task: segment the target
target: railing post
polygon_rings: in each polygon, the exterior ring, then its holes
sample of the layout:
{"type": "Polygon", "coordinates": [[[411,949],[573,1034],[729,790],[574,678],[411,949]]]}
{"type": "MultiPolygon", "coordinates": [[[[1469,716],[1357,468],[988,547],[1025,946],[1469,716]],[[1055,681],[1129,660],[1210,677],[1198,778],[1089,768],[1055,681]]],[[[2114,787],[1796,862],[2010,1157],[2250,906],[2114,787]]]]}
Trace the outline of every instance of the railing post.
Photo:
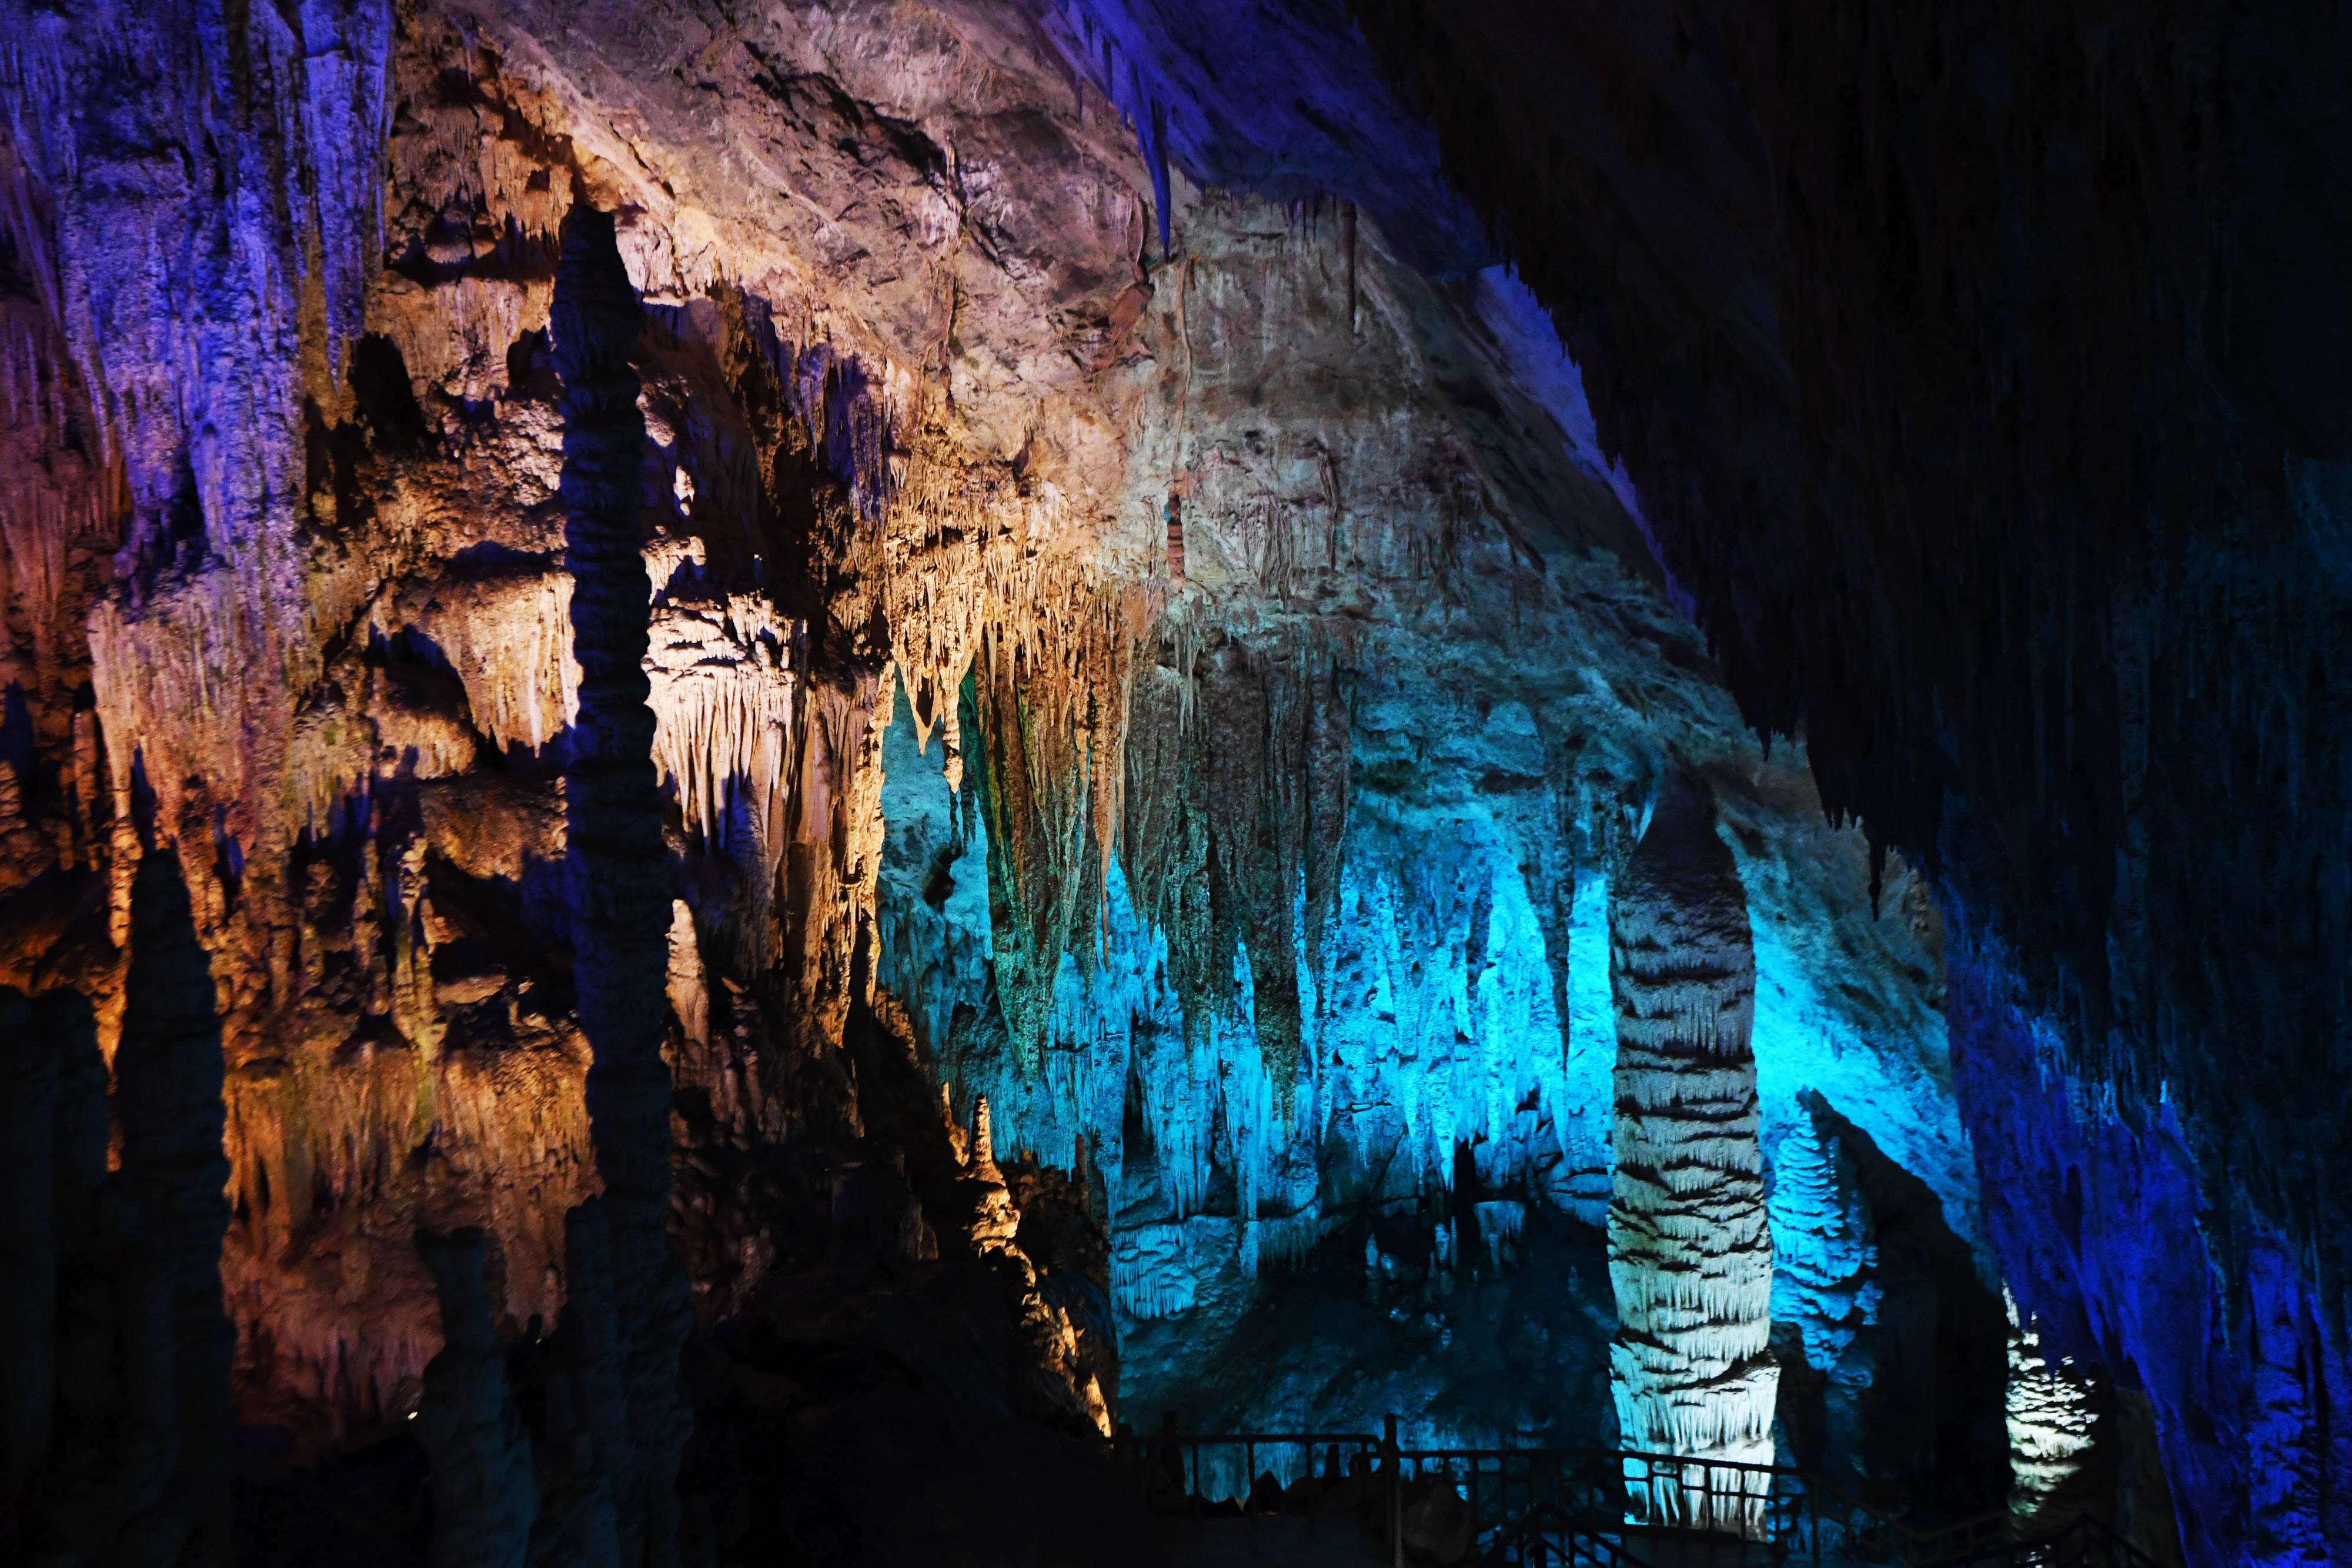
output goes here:
{"type": "Polygon", "coordinates": [[[1389,1515],[1392,1568],[1404,1568],[1404,1545],[1402,1538],[1402,1482],[1398,1416],[1392,1412],[1384,1416],[1383,1447],[1389,1477],[1389,1515]]]}
{"type": "Polygon", "coordinates": [[[1161,1433],[1160,1467],[1181,1495],[1185,1486],[1183,1457],[1177,1441],[1178,1428],[1175,1411],[1164,1409],[1161,1433]]]}

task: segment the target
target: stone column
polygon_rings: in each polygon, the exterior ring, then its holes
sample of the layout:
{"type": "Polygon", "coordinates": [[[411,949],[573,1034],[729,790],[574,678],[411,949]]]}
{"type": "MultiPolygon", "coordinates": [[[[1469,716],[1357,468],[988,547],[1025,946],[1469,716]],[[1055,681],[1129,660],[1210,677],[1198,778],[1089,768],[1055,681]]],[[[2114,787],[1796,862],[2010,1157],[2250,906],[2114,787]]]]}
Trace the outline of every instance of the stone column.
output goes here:
{"type": "MultiPolygon", "coordinates": [[[[1611,912],[1611,969],[1619,1044],[1615,1071],[1614,1176],[1608,1224],[1611,1275],[1621,1327],[1612,1347],[1612,1384],[1625,1448],[1695,1458],[1769,1465],[1779,1373],[1768,1351],[1773,1258],[1762,1178],[1755,1063],[1749,1042],[1756,978],[1746,902],[1729,852],[1716,834],[1712,797],[1679,777],[1669,787],[1615,887],[1611,912]]],[[[1744,1497],[1734,1475],[1691,1466],[1691,1479],[1706,1475],[1705,1496],[1664,1481],[1634,1500],[1637,1519],[1754,1535],[1763,1528],[1762,1497],[1744,1497]]]]}
{"type": "Polygon", "coordinates": [[[579,710],[564,778],[579,1022],[593,1051],[586,1092],[610,1247],[612,1298],[621,1333],[628,1449],[612,1479],[622,1568],[666,1568],[677,1560],[677,1473],[691,1420],[679,1386],[679,1358],[692,1312],[686,1281],[667,1230],[671,1179],[670,1072],[661,1053],[667,1032],[670,909],[667,855],[652,750],[655,730],[647,674],[649,599],[639,519],[645,428],[631,357],[640,327],[640,307],[620,256],[612,215],[582,206],[567,220],[551,312],[554,357],[564,383],[564,501],[574,656],[580,671],[579,710]]]}

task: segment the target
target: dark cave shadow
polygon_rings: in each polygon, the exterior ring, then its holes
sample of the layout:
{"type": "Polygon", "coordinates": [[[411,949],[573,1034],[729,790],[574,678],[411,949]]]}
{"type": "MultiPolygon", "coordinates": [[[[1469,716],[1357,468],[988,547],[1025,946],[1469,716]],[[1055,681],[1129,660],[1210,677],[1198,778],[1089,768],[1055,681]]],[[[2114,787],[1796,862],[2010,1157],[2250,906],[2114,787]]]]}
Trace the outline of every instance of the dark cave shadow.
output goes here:
{"type": "Polygon", "coordinates": [[[1864,1499],[1926,1529],[2004,1510],[2011,1482],[2006,1412],[2008,1318],[2001,1298],[1981,1280],[1972,1249],[1950,1229],[1938,1198],[1922,1178],[1902,1167],[1818,1093],[1809,1092],[1801,1098],[1853,1158],[1857,1186],[1872,1216],[1878,1254],[1874,1275],[1882,1286],[1877,1365],[1862,1403],[1864,1499]]]}

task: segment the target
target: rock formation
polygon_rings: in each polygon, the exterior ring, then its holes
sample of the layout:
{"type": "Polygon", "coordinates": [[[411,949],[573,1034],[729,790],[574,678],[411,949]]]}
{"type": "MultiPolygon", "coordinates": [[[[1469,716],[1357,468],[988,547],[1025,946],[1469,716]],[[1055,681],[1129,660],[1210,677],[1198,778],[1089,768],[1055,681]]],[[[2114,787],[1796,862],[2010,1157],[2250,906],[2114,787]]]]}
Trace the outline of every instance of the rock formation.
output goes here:
{"type": "Polygon", "coordinates": [[[1856,1176],[1855,1163],[1825,1102],[1813,1099],[1774,1149],[1769,1218],[1775,1248],[1771,1315],[1783,1382],[1779,1415],[1788,1442],[1781,1459],[1843,1481],[1851,1481],[1864,1466],[1866,1436],[1862,1403],[1874,1377],[1875,1347],[1868,1332],[1877,1322],[1885,1291],[1873,1218],[1856,1176]],[[1819,1396],[1818,1410],[1809,1407],[1809,1392],[1819,1396]]]}
{"type": "MultiPolygon", "coordinates": [[[[1779,1372],[1769,1353],[1774,1254],[1766,1213],[1751,1032],[1757,987],[1746,900],[1703,788],[1671,775],[1612,898],[1610,971],[1617,1020],[1612,1191],[1609,1212],[1610,1271],[1620,1326],[1610,1354],[1622,1441],[1637,1451],[1769,1466],[1779,1372]]],[[[1637,1497],[1637,1509],[1661,1511],[1656,1521],[1754,1534],[1760,1531],[1762,1502],[1738,1475],[1701,1469],[1705,1496],[1691,1498],[1677,1479],[1660,1494],[1637,1497]]]]}
{"type": "Polygon", "coordinates": [[[5,1503],[13,1538],[28,1549],[70,1560],[208,1563],[230,1562],[233,1327],[223,1304],[222,1243],[230,1218],[224,1196],[222,1046],[214,993],[175,854],[152,851],[141,858],[131,890],[127,991],[111,1061],[105,1061],[89,1004],[69,991],[27,1002],[19,992],[0,994],[9,1082],[5,1202],[11,1337],[5,1375],[5,1503]]]}
{"type": "Polygon", "coordinates": [[[582,206],[567,219],[550,319],[557,369],[563,381],[565,559],[573,585],[570,606],[579,702],[564,768],[567,864],[578,1015],[593,1055],[584,1087],[597,1166],[626,1395],[626,1446],[602,1455],[613,1491],[618,1562],[662,1568],[677,1560],[677,1476],[688,1425],[677,1375],[689,1314],[686,1285],[667,1231],[671,1185],[670,1071],[662,1055],[668,1018],[667,868],[653,756],[656,724],[649,699],[645,559],[637,528],[645,423],[636,407],[640,381],[627,362],[639,333],[638,305],[606,214],[582,206]]]}
{"type": "Polygon", "coordinates": [[[2312,846],[2343,813],[2352,729],[2339,698],[2345,615],[2346,298],[2328,260],[2352,223],[2341,183],[2315,174],[2345,155],[2343,37],[2327,6],[2169,5],[2155,26],[2115,30],[2098,5],[1949,16],[1846,5],[1655,8],[1389,1],[1359,9],[1367,39],[1434,123],[1448,170],[1495,223],[1588,368],[1603,439],[1640,487],[1648,535],[1753,723],[1804,737],[1827,804],[1934,874],[1965,941],[1965,976],[2045,1045],[2035,1060],[2080,1088],[2049,1102],[1998,1070],[1963,1075],[2005,1276],[2072,1354],[2147,1380],[2194,1562],[2271,1561],[2281,1542],[2345,1539],[2329,1504],[2346,1473],[2325,1424],[2256,1400],[2210,1326],[2267,1291],[2331,1370],[2342,1363],[2347,1201],[2338,1167],[2348,883],[2312,846]],[[2272,1496],[2240,1488],[2281,1442],[2336,1480],[2272,1496]],[[2160,1255],[2219,1291],[2125,1287],[2160,1255]],[[2101,1323],[2097,1352],[2064,1324],[2101,1323]]]}
{"type": "Polygon", "coordinates": [[[2009,1507],[2017,1531],[2030,1536],[2063,1521],[2066,1512],[2082,1510],[2086,1491],[2095,1500],[2096,1492],[2088,1485],[2098,1422],[2095,1385],[2089,1375],[2064,1357],[2053,1364],[2042,1349],[2039,1329],[2029,1321],[2020,1321],[2013,1301],[2009,1304],[2012,1321],[2006,1416],[2011,1451],[2012,1489],[2009,1507]]]}

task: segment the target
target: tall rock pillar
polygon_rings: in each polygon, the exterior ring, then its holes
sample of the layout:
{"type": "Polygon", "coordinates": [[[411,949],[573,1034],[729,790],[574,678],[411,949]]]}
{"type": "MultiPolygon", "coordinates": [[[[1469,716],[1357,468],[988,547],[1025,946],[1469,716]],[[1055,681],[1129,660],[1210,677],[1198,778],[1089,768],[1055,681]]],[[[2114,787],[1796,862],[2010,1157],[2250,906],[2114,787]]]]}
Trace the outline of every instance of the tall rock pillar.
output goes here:
{"type": "Polygon", "coordinates": [[[612,215],[582,205],[567,221],[551,313],[554,356],[564,384],[563,501],[580,706],[565,779],[578,1019],[593,1052],[586,1094],[611,1248],[612,1299],[622,1343],[628,1453],[609,1458],[622,1568],[664,1568],[677,1559],[677,1481],[689,1419],[679,1387],[679,1356],[691,1315],[688,1292],[667,1230],[671,1180],[670,1073],[662,1055],[667,1017],[669,875],[652,749],[656,727],[647,674],[649,595],[639,523],[645,428],[631,354],[640,328],[639,304],[619,254],[612,215]]]}
{"type": "MultiPolygon", "coordinates": [[[[1755,1062],[1750,1044],[1756,976],[1746,901],[1730,853],[1716,833],[1712,798],[1679,777],[1668,788],[1615,888],[1610,917],[1612,981],[1619,1041],[1614,1082],[1614,1179],[1608,1222],[1611,1277],[1621,1326],[1612,1347],[1612,1380],[1624,1448],[1702,1459],[1769,1465],[1779,1373],[1768,1352],[1773,1257],[1762,1177],[1755,1062]]],[[[1691,1490],[1661,1481],[1635,1504],[1652,1521],[1758,1535],[1763,1523],[1763,1497],[1743,1495],[1735,1473],[1690,1467],[1691,1490]]]]}

